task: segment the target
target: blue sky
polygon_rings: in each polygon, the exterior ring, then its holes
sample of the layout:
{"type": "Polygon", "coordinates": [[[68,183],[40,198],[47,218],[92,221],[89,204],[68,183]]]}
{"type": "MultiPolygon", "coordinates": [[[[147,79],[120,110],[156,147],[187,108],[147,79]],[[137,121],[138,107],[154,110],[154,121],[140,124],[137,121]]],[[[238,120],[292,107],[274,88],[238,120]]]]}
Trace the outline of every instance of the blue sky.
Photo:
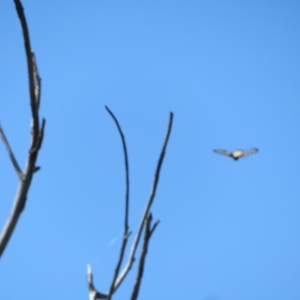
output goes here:
{"type": "MultiPolygon", "coordinates": [[[[296,1],[62,1],[44,2],[23,0],[30,31],[32,47],[36,54],[40,73],[43,81],[41,115],[47,119],[44,143],[38,160],[41,170],[35,175],[25,210],[1,260],[0,275],[0,298],[5,299],[43,299],[88,299],[86,279],[86,264],[93,266],[95,286],[103,292],[107,291],[112,277],[122,235],[125,186],[125,178],[121,143],[116,127],[104,108],[106,104],[119,119],[127,140],[130,164],[131,190],[130,227],[135,232],[151,187],[155,168],[166,130],[169,112],[174,112],[174,124],[153,209],[154,218],[161,221],[152,238],[139,299],[265,300],[300,299],[300,187],[299,183],[300,75],[300,3],[296,1]],[[232,149],[258,147],[260,153],[235,161],[213,153],[213,149],[232,149]]],[[[29,145],[30,117],[26,63],[20,26],[12,0],[0,2],[1,69],[0,74],[0,120],[20,165],[24,165],[29,145]]],[[[0,146],[1,205],[0,224],[2,228],[10,210],[18,181],[4,148],[0,146]]],[[[129,276],[113,299],[128,299],[136,271],[136,263],[129,276]]]]}

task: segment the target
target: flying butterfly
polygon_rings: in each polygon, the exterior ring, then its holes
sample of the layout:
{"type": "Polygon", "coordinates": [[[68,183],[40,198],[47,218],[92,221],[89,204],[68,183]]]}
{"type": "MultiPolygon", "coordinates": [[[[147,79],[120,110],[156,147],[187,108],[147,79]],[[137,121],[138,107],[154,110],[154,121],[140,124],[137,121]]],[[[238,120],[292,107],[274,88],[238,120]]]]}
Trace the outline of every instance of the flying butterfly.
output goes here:
{"type": "Polygon", "coordinates": [[[250,155],[258,152],[260,150],[257,148],[250,148],[252,149],[243,150],[239,149],[233,150],[235,151],[230,152],[226,150],[212,150],[216,153],[230,157],[234,159],[234,160],[238,160],[238,159],[248,155],[250,155]]]}

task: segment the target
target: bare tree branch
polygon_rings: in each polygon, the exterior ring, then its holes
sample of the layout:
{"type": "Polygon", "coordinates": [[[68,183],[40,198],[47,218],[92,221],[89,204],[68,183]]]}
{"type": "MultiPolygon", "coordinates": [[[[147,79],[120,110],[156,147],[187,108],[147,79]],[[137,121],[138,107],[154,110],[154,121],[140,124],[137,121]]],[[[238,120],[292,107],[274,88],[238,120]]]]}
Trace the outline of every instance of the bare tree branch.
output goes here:
{"type": "Polygon", "coordinates": [[[125,202],[125,219],[124,217],[125,222],[124,226],[126,234],[128,232],[129,228],[128,224],[129,212],[129,193],[130,189],[129,170],[128,155],[125,137],[124,135],[117,119],[111,111],[106,105],[105,107],[106,109],[113,119],[118,129],[119,133],[121,137],[123,149],[125,164],[126,187],[125,202]]]}
{"type": "Polygon", "coordinates": [[[135,258],[134,259],[135,254],[140,238],[144,224],[145,221],[148,215],[155,196],[156,191],[159,179],[160,172],[167,146],[172,127],[173,117],[173,113],[171,112],[169,117],[169,121],[168,125],[167,132],[157,165],[155,173],[153,186],[151,191],[150,196],[146,205],[146,208],[143,215],[134,241],[132,245],[131,249],[127,263],[121,273],[118,277],[116,281],[114,286],[114,290],[116,290],[120,285],[126,276],[131,267],[133,263],[135,258]]]}
{"type": "Polygon", "coordinates": [[[0,135],[4,144],[4,145],[6,149],[17,174],[20,180],[23,180],[23,174],[12,151],[8,141],[2,128],[1,123],[0,126],[0,135]]]}
{"type": "MultiPolygon", "coordinates": [[[[25,206],[27,195],[33,175],[39,168],[35,165],[38,156],[38,152],[41,146],[43,138],[45,125],[45,119],[43,119],[40,127],[39,122],[39,106],[41,86],[41,80],[38,71],[34,54],[31,50],[29,34],[26,19],[22,5],[19,0],[14,0],[18,16],[20,20],[23,36],[27,61],[29,84],[30,101],[32,116],[32,120],[31,125],[32,129],[31,138],[31,143],[25,168],[20,179],[18,190],[13,204],[11,212],[3,229],[0,235],[0,257],[1,257],[14,230],[20,216],[25,206]]],[[[12,161],[12,152],[10,149],[9,154],[12,161]]],[[[8,142],[6,143],[4,138],[4,143],[7,149],[8,142]]],[[[17,168],[14,162],[13,162],[15,169],[17,168]]],[[[2,137],[5,137],[3,132],[2,137]]]]}
{"type": "Polygon", "coordinates": [[[89,298],[90,300],[103,299],[108,299],[106,295],[99,292],[94,288],[93,282],[93,278],[92,269],[90,265],[88,265],[87,268],[87,278],[89,290],[89,298]]]}
{"type": "Polygon", "coordinates": [[[157,220],[151,229],[152,214],[149,212],[154,199],[159,179],[160,172],[167,146],[172,127],[173,117],[172,111],[170,114],[167,132],[159,158],[155,172],[154,181],[150,196],[147,202],[145,211],[142,218],[134,241],[131,250],[128,261],[120,275],[119,273],[128,239],[129,234],[128,227],[129,194],[129,177],[128,158],[125,139],[120,126],[116,118],[110,110],[106,107],[107,110],[115,121],[122,139],[124,156],[125,158],[126,180],[126,194],[125,217],[125,226],[123,240],[117,266],[115,270],[113,279],[108,294],[106,295],[100,293],[93,287],[92,280],[91,269],[88,265],[88,282],[90,294],[90,300],[99,299],[111,299],[114,293],[120,285],[128,273],[134,261],[134,257],[140,238],[143,228],[145,229],[145,235],[140,258],[139,263],[137,276],[132,295],[132,299],[136,299],[140,288],[145,263],[145,259],[147,254],[149,241],[151,236],[159,222],[157,220]],[[105,298],[99,298],[101,297],[107,297],[105,298]]]}
{"type": "Polygon", "coordinates": [[[124,256],[125,251],[129,236],[130,235],[128,223],[129,213],[129,189],[130,185],[129,176],[129,169],[128,156],[125,137],[124,135],[117,119],[111,111],[106,105],[105,107],[106,109],[113,119],[117,127],[122,140],[123,150],[125,162],[126,187],[125,200],[125,204],[124,231],[122,244],[121,246],[119,258],[116,266],[113,278],[110,289],[109,290],[108,296],[108,300],[110,300],[112,295],[114,292],[114,284],[119,273],[124,256]]]}
{"type": "Polygon", "coordinates": [[[158,219],[154,224],[152,228],[151,229],[152,216],[151,212],[148,217],[145,219],[144,226],[144,239],[142,249],[140,256],[138,270],[136,280],[133,289],[131,297],[131,300],[136,300],[138,296],[139,291],[143,275],[146,257],[148,250],[149,242],[152,235],[152,234],[159,223],[158,219]]]}
{"type": "Polygon", "coordinates": [[[36,72],[37,68],[35,64],[35,59],[34,54],[31,49],[31,47],[28,28],[26,19],[21,1],[17,0],[14,0],[15,5],[21,24],[23,35],[25,50],[27,62],[28,70],[29,88],[31,103],[31,108],[33,120],[32,128],[33,132],[33,136],[37,136],[39,132],[39,125],[38,106],[39,108],[38,102],[38,98],[36,98],[36,87],[39,82],[34,74],[39,74],[36,72]]]}

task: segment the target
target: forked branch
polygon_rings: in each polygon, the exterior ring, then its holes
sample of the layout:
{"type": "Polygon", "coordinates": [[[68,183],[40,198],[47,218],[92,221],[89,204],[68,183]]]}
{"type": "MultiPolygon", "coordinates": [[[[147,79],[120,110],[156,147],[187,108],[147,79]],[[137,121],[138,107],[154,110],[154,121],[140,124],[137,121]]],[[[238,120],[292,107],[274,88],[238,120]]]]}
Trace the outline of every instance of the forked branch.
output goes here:
{"type": "Polygon", "coordinates": [[[45,118],[40,126],[39,121],[39,108],[41,89],[41,79],[38,72],[35,56],[31,49],[28,29],[26,19],[22,5],[19,0],[14,0],[17,13],[20,20],[25,48],[27,63],[29,85],[30,103],[32,116],[31,127],[32,128],[31,135],[31,143],[24,171],[22,172],[19,166],[2,128],[0,126],[0,134],[6,149],[19,178],[19,185],[15,199],[12,208],[11,212],[3,229],[0,236],[0,257],[1,257],[14,230],[20,216],[25,206],[27,195],[31,182],[34,173],[39,169],[36,165],[39,150],[42,144],[45,125],[45,118]]]}
{"type": "Polygon", "coordinates": [[[168,142],[172,127],[173,119],[173,113],[171,112],[169,117],[169,121],[168,125],[167,132],[162,149],[160,154],[155,173],[154,180],[151,192],[143,215],[136,235],[133,243],[131,249],[127,263],[115,283],[115,289],[117,289],[126,276],[132,265],[134,261],[136,249],[137,249],[143,228],[146,219],[150,211],[151,206],[155,197],[157,187],[159,180],[160,172],[165,154],[168,142]]]}
{"type": "Polygon", "coordinates": [[[149,242],[151,236],[159,222],[158,220],[151,228],[152,215],[150,212],[151,206],[154,200],[159,179],[160,173],[166,150],[172,127],[173,119],[173,113],[170,113],[169,121],[166,135],[158,161],[154,177],[154,180],[150,196],[146,204],[145,210],[143,215],[130,251],[129,257],[124,269],[120,273],[120,268],[122,263],[129,235],[130,234],[128,225],[129,203],[129,176],[128,157],[125,139],[119,123],[113,113],[106,107],[107,110],[114,120],[118,129],[122,140],[124,156],[125,160],[126,182],[125,207],[125,219],[124,234],[116,269],[115,270],[112,282],[109,290],[107,294],[103,294],[98,292],[91,283],[92,281],[91,275],[91,269],[88,265],[88,280],[90,300],[99,299],[111,299],[114,293],[121,284],[130,270],[135,259],[135,255],[143,229],[145,230],[144,240],[142,247],[142,251],[140,256],[137,275],[131,298],[133,300],[137,299],[138,294],[142,279],[149,242]]]}
{"type": "Polygon", "coordinates": [[[103,294],[99,292],[94,288],[93,279],[92,269],[90,265],[88,265],[87,268],[87,277],[89,292],[89,300],[103,299],[107,299],[107,295],[103,294]]]}

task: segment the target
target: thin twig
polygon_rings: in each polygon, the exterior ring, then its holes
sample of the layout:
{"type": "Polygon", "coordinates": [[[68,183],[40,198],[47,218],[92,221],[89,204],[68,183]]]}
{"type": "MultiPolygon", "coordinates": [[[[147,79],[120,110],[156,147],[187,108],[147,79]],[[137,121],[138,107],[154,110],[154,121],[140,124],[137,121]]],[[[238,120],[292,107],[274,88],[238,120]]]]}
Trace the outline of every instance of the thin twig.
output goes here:
{"type": "Polygon", "coordinates": [[[116,266],[112,282],[109,291],[108,296],[108,300],[110,300],[112,295],[114,292],[114,287],[117,276],[118,277],[122,262],[123,262],[124,255],[129,235],[130,235],[128,223],[129,213],[129,190],[130,186],[129,175],[129,169],[128,156],[125,137],[124,135],[117,119],[111,111],[106,105],[105,107],[106,109],[113,119],[118,129],[119,133],[121,137],[123,149],[125,164],[126,187],[125,200],[125,204],[124,231],[122,244],[121,246],[119,258],[116,266]]]}
{"type": "Polygon", "coordinates": [[[1,124],[0,125],[0,135],[4,144],[4,145],[6,149],[17,174],[20,180],[23,180],[23,174],[20,168],[11,148],[3,130],[1,124]]]}
{"type": "Polygon", "coordinates": [[[146,219],[144,225],[144,239],[142,248],[140,256],[138,270],[135,283],[133,289],[131,297],[131,300],[135,300],[137,299],[142,280],[144,270],[145,262],[148,250],[149,242],[152,235],[155,229],[159,223],[158,219],[154,224],[152,228],[151,229],[152,216],[151,212],[148,217],[146,219]]]}
{"type": "Polygon", "coordinates": [[[116,125],[118,130],[121,137],[123,149],[125,164],[126,187],[125,202],[125,223],[124,228],[125,226],[125,232],[128,232],[128,228],[129,228],[128,224],[129,214],[129,189],[130,185],[129,176],[129,170],[128,155],[125,137],[117,119],[112,112],[106,105],[105,107],[106,109],[113,119],[116,125]]]}
{"type": "Polygon", "coordinates": [[[131,249],[127,263],[121,273],[118,277],[115,283],[114,290],[116,290],[120,285],[126,276],[131,267],[134,260],[134,256],[138,245],[144,224],[145,221],[148,215],[155,196],[156,191],[159,179],[160,172],[167,146],[172,127],[173,117],[173,113],[171,112],[169,117],[169,121],[168,125],[167,132],[162,149],[160,154],[155,173],[153,186],[151,191],[150,196],[146,205],[146,208],[142,217],[137,234],[136,233],[135,239],[131,248],[131,249]]]}

